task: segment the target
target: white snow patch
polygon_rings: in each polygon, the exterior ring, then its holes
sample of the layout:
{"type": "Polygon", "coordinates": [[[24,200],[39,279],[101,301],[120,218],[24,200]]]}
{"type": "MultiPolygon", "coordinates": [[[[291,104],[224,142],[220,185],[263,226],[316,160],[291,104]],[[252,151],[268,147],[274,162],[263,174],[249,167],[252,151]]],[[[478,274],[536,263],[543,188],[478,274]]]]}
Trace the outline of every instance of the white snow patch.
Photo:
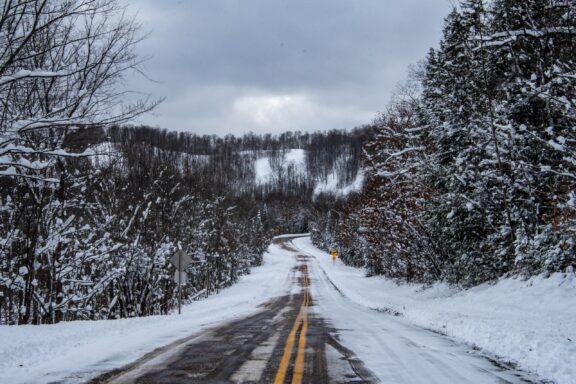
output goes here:
{"type": "Polygon", "coordinates": [[[559,152],[564,152],[565,150],[564,146],[560,143],[557,142],[553,140],[549,140],[548,143],[550,146],[556,150],[561,151],[559,152]]]}
{"type": "Polygon", "coordinates": [[[90,150],[95,154],[89,157],[93,165],[96,166],[106,167],[116,158],[120,155],[114,143],[108,142],[104,142],[91,146],[90,150]]]}
{"type": "Polygon", "coordinates": [[[340,197],[344,197],[354,192],[360,192],[364,184],[365,178],[365,174],[363,170],[359,170],[356,177],[352,183],[343,187],[338,187],[339,180],[335,172],[330,174],[325,182],[317,184],[314,190],[314,197],[315,197],[321,194],[330,194],[335,195],[340,197]]]}
{"type": "Polygon", "coordinates": [[[255,163],[256,184],[259,185],[267,184],[271,182],[273,178],[273,174],[269,159],[268,157],[264,157],[256,160],[255,163]]]}
{"type": "Polygon", "coordinates": [[[279,165],[278,169],[273,169],[270,161],[270,157],[261,157],[255,161],[255,181],[257,185],[261,185],[268,184],[279,178],[278,172],[282,172],[288,170],[289,167],[293,167],[294,174],[304,176],[306,173],[306,151],[303,149],[290,149],[284,153],[280,164],[279,165]]]}
{"type": "Polygon", "coordinates": [[[298,167],[305,167],[306,155],[306,154],[305,150],[301,149],[290,149],[284,156],[284,164],[288,165],[292,164],[298,167]]]}

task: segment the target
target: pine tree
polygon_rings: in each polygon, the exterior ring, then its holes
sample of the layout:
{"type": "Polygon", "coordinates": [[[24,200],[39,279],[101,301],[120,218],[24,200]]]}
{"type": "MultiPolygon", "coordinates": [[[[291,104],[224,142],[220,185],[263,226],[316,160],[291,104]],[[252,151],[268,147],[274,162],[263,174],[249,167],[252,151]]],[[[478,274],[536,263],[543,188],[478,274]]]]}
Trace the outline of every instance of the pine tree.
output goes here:
{"type": "Polygon", "coordinates": [[[429,54],[424,81],[424,102],[428,124],[428,137],[434,149],[428,169],[428,179],[434,191],[427,209],[429,213],[427,222],[435,242],[444,245],[447,278],[452,281],[459,281],[470,284],[497,276],[506,270],[506,258],[496,257],[497,244],[506,242],[505,194],[500,181],[499,163],[491,123],[491,105],[487,90],[489,82],[485,58],[475,39],[485,14],[480,1],[470,1],[462,4],[463,11],[454,10],[447,18],[440,50],[429,54]]]}
{"type": "Polygon", "coordinates": [[[506,130],[509,149],[508,157],[512,175],[511,192],[513,196],[513,212],[518,223],[515,235],[515,261],[519,270],[529,274],[545,271],[561,270],[574,263],[574,249],[573,234],[575,230],[574,198],[576,166],[576,129],[575,108],[576,90],[574,52],[576,41],[574,3],[543,0],[518,1],[510,0],[500,0],[493,3],[492,34],[484,37],[484,43],[493,55],[503,80],[500,86],[503,96],[499,102],[496,117],[498,126],[506,130]]]}

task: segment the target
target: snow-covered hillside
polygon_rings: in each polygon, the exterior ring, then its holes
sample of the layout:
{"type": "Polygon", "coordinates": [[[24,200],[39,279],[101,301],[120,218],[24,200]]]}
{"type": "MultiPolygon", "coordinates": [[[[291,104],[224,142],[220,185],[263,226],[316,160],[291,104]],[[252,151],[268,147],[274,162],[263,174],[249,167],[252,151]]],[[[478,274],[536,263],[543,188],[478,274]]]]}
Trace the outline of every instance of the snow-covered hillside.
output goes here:
{"type": "Polygon", "coordinates": [[[306,161],[306,151],[302,149],[292,149],[280,154],[279,158],[273,158],[269,156],[260,157],[254,162],[255,176],[255,181],[256,185],[262,185],[269,184],[280,179],[289,171],[293,172],[294,176],[301,178],[306,177],[307,170],[306,161]]]}
{"type": "Polygon", "coordinates": [[[90,152],[94,154],[90,156],[91,163],[96,167],[105,167],[111,164],[114,159],[118,159],[120,155],[114,143],[108,142],[103,142],[98,144],[97,144],[90,147],[90,152]]]}
{"type": "MultiPolygon", "coordinates": [[[[352,158],[348,155],[337,155],[333,163],[318,167],[309,166],[308,150],[299,148],[295,148],[283,150],[247,150],[231,152],[237,160],[233,165],[230,158],[220,158],[218,154],[213,155],[203,154],[194,154],[163,149],[143,143],[140,144],[159,158],[169,158],[180,172],[184,173],[192,168],[196,170],[205,168],[211,170],[214,166],[228,168],[231,174],[231,181],[239,192],[261,187],[272,188],[283,188],[289,185],[306,185],[313,191],[313,197],[323,194],[329,194],[340,197],[345,197],[351,193],[361,191],[366,174],[360,169],[356,169],[352,158]],[[352,180],[348,180],[350,172],[356,176],[352,180]],[[245,174],[252,174],[253,177],[246,178],[245,174]]],[[[104,142],[90,147],[92,164],[97,167],[106,167],[113,164],[122,166],[124,157],[121,148],[117,143],[104,142]]]]}
{"type": "Polygon", "coordinates": [[[315,197],[322,194],[331,194],[340,197],[345,197],[352,193],[356,192],[360,192],[364,184],[365,178],[365,174],[363,170],[359,170],[355,179],[352,183],[344,186],[339,186],[340,182],[338,177],[336,173],[334,172],[329,175],[326,181],[317,182],[313,195],[315,197]]]}
{"type": "Polygon", "coordinates": [[[343,176],[342,169],[346,169],[350,160],[348,156],[339,156],[331,168],[323,170],[322,175],[327,173],[327,177],[323,177],[319,174],[312,174],[309,170],[307,159],[307,151],[302,149],[291,149],[278,156],[272,157],[264,153],[264,156],[259,155],[254,162],[255,178],[255,184],[259,186],[272,184],[279,181],[283,178],[294,178],[302,180],[308,177],[308,181],[313,189],[313,197],[323,194],[329,194],[340,197],[345,197],[354,192],[360,192],[364,183],[365,178],[365,174],[362,169],[356,169],[356,176],[352,182],[347,183],[343,176]]]}

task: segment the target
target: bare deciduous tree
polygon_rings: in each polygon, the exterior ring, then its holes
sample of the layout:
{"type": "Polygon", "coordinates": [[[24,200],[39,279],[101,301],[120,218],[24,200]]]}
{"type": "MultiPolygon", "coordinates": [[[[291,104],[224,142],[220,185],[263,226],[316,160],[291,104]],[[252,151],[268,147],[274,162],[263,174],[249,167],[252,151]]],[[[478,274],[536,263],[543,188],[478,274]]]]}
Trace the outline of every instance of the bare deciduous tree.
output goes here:
{"type": "Polygon", "coordinates": [[[49,170],[58,156],[78,156],[66,150],[63,144],[66,136],[71,131],[91,127],[122,123],[153,108],[159,101],[139,100],[132,103],[125,102],[128,91],[121,89],[122,80],[128,71],[137,70],[141,60],[135,53],[135,46],[141,41],[140,26],[134,19],[128,18],[116,0],[41,0],[19,1],[6,0],[1,2],[0,27],[0,175],[23,177],[48,181],[55,181],[49,170]]]}

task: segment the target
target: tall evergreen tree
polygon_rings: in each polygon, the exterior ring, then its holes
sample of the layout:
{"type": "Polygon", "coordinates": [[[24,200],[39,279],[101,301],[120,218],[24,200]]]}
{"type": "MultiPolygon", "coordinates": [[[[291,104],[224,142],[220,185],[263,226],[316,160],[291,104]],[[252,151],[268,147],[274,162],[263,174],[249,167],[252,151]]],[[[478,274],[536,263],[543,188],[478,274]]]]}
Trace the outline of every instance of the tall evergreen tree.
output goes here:
{"type": "Polygon", "coordinates": [[[517,267],[526,273],[557,270],[564,268],[574,262],[574,245],[572,240],[575,229],[574,200],[576,165],[576,127],[575,110],[576,90],[574,51],[576,44],[576,22],[573,2],[563,2],[543,0],[516,1],[512,0],[497,0],[492,9],[491,34],[483,37],[483,47],[491,52],[502,82],[498,85],[502,96],[498,101],[495,117],[497,126],[505,131],[508,150],[506,154],[511,174],[510,190],[513,197],[511,204],[517,226],[515,236],[515,260],[517,267]]]}

